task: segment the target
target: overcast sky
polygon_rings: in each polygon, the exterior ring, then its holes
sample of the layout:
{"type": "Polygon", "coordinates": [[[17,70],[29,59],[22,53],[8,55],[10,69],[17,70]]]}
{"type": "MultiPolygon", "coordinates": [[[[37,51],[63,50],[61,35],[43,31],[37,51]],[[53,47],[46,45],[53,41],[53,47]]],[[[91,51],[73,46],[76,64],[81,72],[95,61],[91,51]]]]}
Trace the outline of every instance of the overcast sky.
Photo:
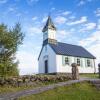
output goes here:
{"type": "Polygon", "coordinates": [[[38,71],[38,60],[37,60],[39,53],[40,52],[43,40],[42,39],[43,34],[41,31],[47,19],[49,13],[50,13],[53,21],[57,29],[57,34],[56,32],[57,39],[58,41],[67,43],[71,44],[75,44],[80,45],[84,47],[93,54],[97,58],[96,63],[100,62],[100,0],[0,0],[0,23],[4,23],[11,27],[17,22],[19,22],[21,23],[23,32],[25,32],[25,38],[22,46],[20,46],[19,50],[16,55],[18,60],[19,60],[20,64],[19,63],[20,74],[30,74],[37,73],[38,71]]]}

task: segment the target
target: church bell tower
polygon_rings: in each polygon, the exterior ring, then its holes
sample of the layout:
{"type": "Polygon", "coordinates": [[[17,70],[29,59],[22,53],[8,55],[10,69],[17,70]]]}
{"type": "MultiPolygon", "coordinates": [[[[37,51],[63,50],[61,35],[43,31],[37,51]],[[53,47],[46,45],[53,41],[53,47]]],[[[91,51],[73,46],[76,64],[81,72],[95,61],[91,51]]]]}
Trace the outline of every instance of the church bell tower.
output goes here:
{"type": "Polygon", "coordinates": [[[54,44],[58,43],[57,42],[56,37],[56,28],[52,21],[50,16],[49,15],[46,23],[46,24],[43,29],[42,31],[43,33],[43,45],[45,45],[49,43],[54,44]]]}

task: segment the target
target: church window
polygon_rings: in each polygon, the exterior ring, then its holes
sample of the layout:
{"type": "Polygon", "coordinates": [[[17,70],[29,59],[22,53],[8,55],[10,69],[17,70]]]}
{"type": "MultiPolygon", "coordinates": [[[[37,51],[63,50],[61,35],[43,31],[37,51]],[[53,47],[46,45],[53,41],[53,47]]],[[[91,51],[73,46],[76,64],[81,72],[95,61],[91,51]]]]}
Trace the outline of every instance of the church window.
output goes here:
{"type": "Polygon", "coordinates": [[[90,67],[91,65],[91,63],[89,59],[87,59],[87,67],[90,67]]]}
{"type": "Polygon", "coordinates": [[[77,65],[80,66],[81,64],[80,58],[77,58],[77,65]]]}
{"type": "Polygon", "coordinates": [[[66,64],[69,65],[69,57],[65,57],[65,66],[66,64]]]}

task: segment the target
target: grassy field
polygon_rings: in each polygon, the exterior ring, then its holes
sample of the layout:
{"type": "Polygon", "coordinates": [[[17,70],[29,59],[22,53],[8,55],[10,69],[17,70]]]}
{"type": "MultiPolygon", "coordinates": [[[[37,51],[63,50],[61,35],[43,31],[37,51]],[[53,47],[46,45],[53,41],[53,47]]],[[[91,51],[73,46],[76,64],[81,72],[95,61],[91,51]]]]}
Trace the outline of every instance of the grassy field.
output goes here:
{"type": "Polygon", "coordinates": [[[41,87],[47,85],[52,84],[54,83],[45,83],[35,82],[34,85],[26,86],[15,87],[9,86],[0,86],[0,94],[7,93],[20,91],[24,90],[28,90],[33,89],[37,87],[41,87]]]}
{"type": "MultiPolygon", "coordinates": [[[[69,76],[61,75],[35,75],[37,76],[33,76],[31,79],[32,80],[33,77],[33,81],[29,81],[30,79],[30,76],[26,76],[26,80],[29,80],[27,81],[29,82],[24,81],[26,82],[23,82],[23,79],[25,79],[25,76],[24,78],[20,78],[21,82],[19,83],[23,84],[18,87],[17,83],[18,85],[17,81],[15,86],[14,84],[13,86],[13,83],[16,81],[9,80],[12,84],[10,85],[11,84],[6,84],[0,85],[0,94],[14,92],[25,90],[33,89],[39,87],[40,87],[51,84],[55,84],[55,83],[67,81],[71,79],[72,78],[67,77],[69,76]]],[[[6,82],[7,81],[3,82],[6,83],[6,82]]],[[[2,82],[1,79],[0,81],[2,82]]]]}
{"type": "MultiPolygon", "coordinates": [[[[0,94],[4,93],[13,92],[24,90],[26,90],[33,89],[37,87],[41,87],[45,85],[52,84],[54,84],[54,81],[53,83],[47,82],[46,83],[42,82],[34,82],[34,85],[30,86],[23,86],[19,87],[5,86],[0,86],[0,94]]],[[[98,74],[81,74],[80,77],[85,77],[94,78],[98,78],[98,74]]]]}
{"type": "Polygon", "coordinates": [[[17,100],[100,100],[100,91],[96,90],[96,88],[91,85],[93,84],[85,83],[77,83],[79,84],[74,84],[70,86],[65,87],[67,86],[56,88],[53,90],[51,90],[38,94],[25,97],[23,97],[17,100]]]}

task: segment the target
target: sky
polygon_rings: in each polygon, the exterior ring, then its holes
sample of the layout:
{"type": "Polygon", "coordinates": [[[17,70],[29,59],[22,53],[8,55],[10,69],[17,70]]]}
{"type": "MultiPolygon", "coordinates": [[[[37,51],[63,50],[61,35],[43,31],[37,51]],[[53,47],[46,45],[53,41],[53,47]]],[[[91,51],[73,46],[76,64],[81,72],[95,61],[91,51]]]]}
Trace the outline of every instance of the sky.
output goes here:
{"type": "Polygon", "coordinates": [[[23,43],[24,44],[20,46],[17,53],[16,52],[16,56],[20,63],[19,62],[19,66],[20,74],[22,75],[27,74],[31,74],[38,73],[38,56],[40,52],[42,46],[43,38],[42,28],[43,28],[46,22],[48,15],[50,15],[57,29],[57,31],[56,36],[58,41],[67,43],[72,44],[83,46],[85,48],[90,52],[97,58],[96,61],[96,67],[100,60],[100,0],[0,0],[0,24],[3,23],[7,25],[11,28],[12,27],[18,22],[20,22],[22,27],[22,31],[25,33],[25,37],[23,43]]]}

